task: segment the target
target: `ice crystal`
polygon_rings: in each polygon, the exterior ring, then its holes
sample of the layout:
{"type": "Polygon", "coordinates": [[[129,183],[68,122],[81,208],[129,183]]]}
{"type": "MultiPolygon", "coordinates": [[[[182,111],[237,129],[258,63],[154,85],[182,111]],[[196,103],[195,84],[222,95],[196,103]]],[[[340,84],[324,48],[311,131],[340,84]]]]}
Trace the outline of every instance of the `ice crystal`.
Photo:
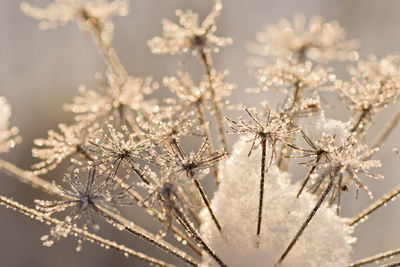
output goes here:
{"type": "Polygon", "coordinates": [[[14,127],[10,128],[9,124],[9,120],[11,116],[11,107],[5,97],[0,97],[0,153],[8,152],[8,151],[21,141],[21,137],[17,136],[18,132],[18,128],[14,127]]]}
{"type": "Polygon", "coordinates": [[[229,45],[233,42],[231,38],[217,37],[214,33],[217,29],[216,25],[216,20],[219,15],[222,8],[221,0],[216,0],[213,8],[209,15],[204,20],[200,26],[198,22],[198,14],[190,10],[185,11],[177,10],[176,14],[179,18],[179,25],[172,22],[166,19],[162,20],[163,28],[163,36],[161,37],[157,36],[147,42],[153,54],[179,54],[191,50],[193,54],[197,54],[199,50],[218,51],[218,46],[221,47],[229,45]]]}
{"type": "Polygon", "coordinates": [[[43,8],[32,6],[26,2],[21,3],[21,10],[27,15],[41,21],[39,25],[42,30],[51,29],[67,24],[70,21],[76,21],[83,30],[90,31],[93,27],[101,36],[103,41],[109,42],[111,41],[114,27],[110,17],[115,15],[120,16],[127,16],[129,9],[129,1],[125,0],[116,0],[112,1],[104,0],[55,0],[54,2],[47,5],[47,7],[43,8]]]}
{"type": "Polygon", "coordinates": [[[75,97],[73,104],[67,104],[63,106],[65,110],[78,114],[75,120],[82,122],[89,123],[94,121],[98,118],[104,116],[113,116],[120,119],[124,124],[129,116],[129,111],[153,111],[158,108],[154,100],[145,100],[145,96],[150,94],[158,88],[158,83],[152,81],[152,77],[142,78],[129,77],[126,79],[122,78],[112,71],[108,71],[106,74],[106,82],[101,81],[102,77],[97,75],[102,93],[95,91],[82,86],[78,89],[83,96],[75,97]]]}
{"type": "Polygon", "coordinates": [[[324,22],[323,17],[312,17],[307,25],[305,17],[297,14],[291,22],[283,18],[279,21],[277,25],[267,26],[263,32],[259,32],[256,36],[258,43],[252,44],[250,49],[255,53],[265,56],[270,55],[280,57],[292,56],[298,58],[299,62],[304,62],[308,58],[320,62],[324,62],[334,60],[358,60],[358,53],[353,50],[359,46],[357,40],[346,40],[345,31],[336,21],[328,22],[324,22]]]}
{"type": "MultiPolygon", "coordinates": [[[[212,221],[205,209],[202,213],[203,222],[201,228],[201,233],[225,262],[229,266],[274,266],[284,248],[302,223],[307,213],[312,209],[315,200],[313,196],[306,192],[301,199],[295,200],[298,186],[291,184],[289,174],[280,172],[274,164],[266,175],[263,221],[261,236],[257,238],[255,231],[256,225],[258,197],[259,167],[261,156],[261,151],[254,152],[249,158],[245,153],[251,148],[247,141],[248,137],[243,136],[233,147],[232,157],[220,165],[221,183],[212,200],[212,207],[220,221],[225,234],[221,238],[216,229],[211,226],[212,221]],[[260,246],[255,247],[258,241],[260,246]]],[[[347,226],[345,220],[337,216],[334,210],[323,206],[301,238],[281,266],[343,266],[347,264],[350,258],[351,244],[355,240],[351,236],[352,228],[347,226]]],[[[203,266],[215,266],[208,257],[203,257],[203,266]]]]}

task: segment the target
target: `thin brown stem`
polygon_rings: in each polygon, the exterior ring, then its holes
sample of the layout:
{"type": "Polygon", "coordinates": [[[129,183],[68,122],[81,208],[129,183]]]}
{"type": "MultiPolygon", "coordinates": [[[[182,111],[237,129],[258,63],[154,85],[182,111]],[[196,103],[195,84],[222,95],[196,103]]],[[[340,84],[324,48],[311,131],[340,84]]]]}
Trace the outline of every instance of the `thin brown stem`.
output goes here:
{"type": "Polygon", "coordinates": [[[102,35],[104,30],[100,24],[98,19],[90,14],[86,9],[82,9],[82,16],[87,23],[91,25],[93,36],[95,40],[95,44],[99,46],[100,52],[104,58],[108,66],[121,78],[126,79],[128,76],[126,71],[115,51],[106,40],[104,40],[102,35]]]}
{"type": "Polygon", "coordinates": [[[369,121],[368,117],[371,116],[372,109],[371,105],[370,107],[363,109],[362,110],[357,120],[354,124],[350,130],[352,133],[356,133],[358,138],[359,137],[362,136],[363,132],[365,131],[365,127],[368,121],[369,121]]]}
{"type": "Polygon", "coordinates": [[[311,175],[315,170],[317,166],[316,164],[318,163],[319,159],[319,157],[317,157],[317,158],[314,165],[312,165],[307,174],[306,175],[306,176],[296,197],[297,198],[299,198],[301,194],[308,182],[311,176],[311,175]]]}
{"type": "Polygon", "coordinates": [[[103,207],[96,206],[98,212],[105,218],[115,227],[120,230],[124,230],[136,236],[149,242],[153,245],[156,246],[167,253],[176,257],[180,259],[188,264],[192,266],[200,266],[199,262],[197,261],[186,253],[180,250],[169,243],[157,237],[151,233],[119,215],[118,215],[107,210],[102,208],[103,207]]]}
{"type": "Polygon", "coordinates": [[[208,210],[214,222],[220,233],[221,233],[222,229],[219,222],[216,217],[215,214],[212,209],[209,201],[205,193],[201,184],[197,178],[193,178],[195,184],[200,194],[202,199],[208,210]]]}
{"type": "Polygon", "coordinates": [[[334,178],[335,175],[331,175],[329,184],[327,185],[315,206],[299,230],[286,249],[282,254],[277,263],[276,266],[281,264],[290,251],[296,243],[310,222],[315,215],[317,211],[320,207],[333,186],[334,178]]]}
{"type": "Polygon", "coordinates": [[[382,132],[378,135],[377,139],[372,143],[371,148],[373,149],[380,146],[387,137],[392,131],[398,123],[400,120],[400,109],[396,114],[389,122],[385,127],[382,132]]]}
{"type": "Polygon", "coordinates": [[[263,206],[264,184],[265,179],[265,175],[266,163],[265,165],[266,159],[266,142],[267,142],[266,138],[262,138],[261,141],[262,151],[260,179],[259,198],[258,216],[257,223],[257,235],[259,238],[261,231],[262,216],[263,206]]]}
{"type": "MultiPolygon", "coordinates": [[[[205,117],[202,104],[201,101],[197,101],[199,102],[196,102],[196,106],[197,118],[199,122],[202,132],[203,135],[206,139],[211,140],[210,137],[209,129],[206,123],[205,117]]],[[[217,185],[219,185],[220,184],[220,180],[218,174],[218,170],[215,164],[213,164],[212,169],[217,185]]],[[[213,146],[211,142],[209,142],[209,145],[207,149],[208,150],[208,154],[211,155],[213,152],[213,146]]]]}
{"type": "MultiPolygon", "coordinates": [[[[78,236],[83,239],[87,240],[98,245],[102,247],[108,248],[109,247],[117,250],[122,252],[128,256],[133,256],[152,264],[159,266],[171,267],[174,266],[165,262],[151,257],[147,255],[133,250],[117,243],[88,232],[85,230],[69,224],[70,235],[78,236]]],[[[13,209],[29,217],[48,224],[57,225],[61,226],[65,224],[65,222],[60,221],[47,215],[43,213],[27,207],[4,196],[0,196],[0,205],[13,209]]]]}
{"type": "Polygon", "coordinates": [[[212,64],[211,55],[204,50],[206,49],[201,49],[200,52],[200,58],[205,68],[209,84],[209,90],[211,94],[213,107],[214,109],[217,124],[218,132],[218,136],[219,140],[222,145],[223,149],[228,152],[228,146],[226,137],[223,123],[224,121],[219,103],[216,94],[215,90],[213,86],[214,80],[212,72],[212,64]]]}
{"type": "Polygon", "coordinates": [[[371,205],[350,221],[348,224],[349,226],[353,226],[361,222],[365,221],[368,216],[375,211],[386,204],[390,201],[395,199],[400,193],[400,186],[398,186],[388,193],[384,195],[378,200],[371,205]]]}
{"type": "MultiPolygon", "coordinates": [[[[302,88],[300,85],[300,81],[297,81],[294,85],[293,101],[292,103],[291,110],[292,114],[290,117],[291,124],[290,128],[294,128],[295,126],[296,120],[296,116],[294,115],[294,111],[300,103],[302,95],[302,88]]],[[[284,143],[283,142],[280,152],[277,165],[281,171],[286,171],[288,168],[288,157],[290,157],[292,147],[288,146],[284,143]]],[[[294,138],[290,137],[285,140],[286,143],[291,143],[293,139],[294,138]]]]}
{"type": "Polygon", "coordinates": [[[386,259],[400,254],[400,248],[398,249],[392,250],[381,253],[376,255],[359,260],[348,265],[346,266],[349,267],[355,267],[365,265],[369,263],[376,262],[380,260],[386,259]]]}
{"type": "Polygon", "coordinates": [[[193,225],[186,217],[178,208],[175,208],[175,212],[176,218],[186,230],[191,237],[196,240],[199,244],[220,266],[225,267],[226,267],[226,265],[216,254],[202,238],[195,228],[194,229],[193,225]]]}

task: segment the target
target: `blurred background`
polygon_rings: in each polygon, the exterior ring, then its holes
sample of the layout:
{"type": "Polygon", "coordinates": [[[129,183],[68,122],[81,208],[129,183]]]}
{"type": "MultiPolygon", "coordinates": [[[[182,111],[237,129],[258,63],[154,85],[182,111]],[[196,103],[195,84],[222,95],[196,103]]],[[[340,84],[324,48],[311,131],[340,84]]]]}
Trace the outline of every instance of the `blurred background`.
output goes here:
{"type": "MultiPolygon", "coordinates": [[[[0,8],[0,96],[6,96],[12,107],[11,124],[19,127],[23,142],[7,154],[0,156],[27,170],[36,161],[30,156],[34,138],[47,137],[48,129],[56,129],[59,122],[73,123],[72,116],[62,110],[63,103],[70,102],[77,93],[78,86],[82,84],[90,88],[96,88],[94,73],[105,70],[104,62],[93,44],[89,34],[82,33],[77,24],[71,23],[56,30],[40,31],[36,21],[22,14],[19,9],[20,0],[1,0],[0,8]]],[[[250,0],[226,0],[218,24],[217,35],[233,37],[233,45],[220,51],[215,57],[216,69],[230,69],[229,80],[237,84],[238,88],[231,98],[232,103],[241,101],[248,105],[258,103],[257,97],[245,94],[243,89],[256,86],[256,81],[248,72],[245,61],[249,54],[245,47],[247,42],[255,40],[255,34],[267,24],[275,24],[280,17],[292,18],[294,14],[303,13],[308,18],[314,15],[321,15],[328,20],[337,20],[347,31],[349,37],[361,40],[360,54],[362,59],[373,53],[380,57],[400,50],[400,37],[398,33],[400,2],[395,0],[378,1],[370,0],[250,0]]],[[[161,21],[164,17],[176,22],[174,11],[178,8],[185,9],[190,8],[199,13],[202,19],[208,14],[212,4],[212,0],[131,0],[131,13],[126,17],[114,18],[115,28],[113,44],[129,74],[137,76],[151,75],[160,83],[163,76],[174,74],[180,62],[189,60],[195,72],[202,73],[194,57],[155,56],[150,53],[145,41],[161,33],[161,21]]],[[[85,242],[82,253],[75,253],[76,239],[71,238],[57,242],[50,248],[43,247],[39,237],[48,233],[48,227],[10,210],[0,207],[0,266],[97,266],[147,266],[134,258],[125,258],[121,253],[103,249],[85,242]]],[[[400,231],[398,226],[400,218],[400,201],[395,201],[377,212],[357,227],[354,234],[357,238],[354,248],[353,259],[357,259],[400,246],[400,231]]],[[[382,160],[383,168],[377,171],[385,176],[385,181],[374,181],[368,178],[363,179],[377,198],[400,183],[398,175],[400,160],[391,150],[396,147],[400,149],[399,129],[395,129],[376,157],[382,160]]],[[[0,173],[0,193],[32,207],[34,199],[46,199],[46,195],[5,175],[0,173]]],[[[183,265],[158,250],[136,238],[104,226],[101,235],[153,256],[183,265]]],[[[344,195],[342,215],[352,217],[372,202],[362,191],[356,201],[354,190],[344,195]]],[[[142,226],[155,232],[161,227],[140,211],[130,211],[129,217],[142,226]]],[[[386,109],[376,119],[375,129],[380,129],[393,114],[393,109],[386,109]]],[[[338,104],[327,114],[345,120],[351,113],[338,104]]],[[[62,170],[49,173],[45,179],[59,180],[62,176],[62,170]]],[[[345,73],[345,64],[337,64],[335,72],[339,77],[345,73]]],[[[44,7],[49,1],[31,0],[30,3],[44,7]]],[[[274,93],[262,95],[270,101],[274,102],[274,93]]],[[[212,183],[207,188],[210,197],[215,187],[212,183]]],[[[371,130],[367,140],[375,135],[377,131],[371,130]]],[[[167,89],[161,87],[160,96],[167,89]]],[[[235,140],[230,136],[230,144],[235,140]]]]}

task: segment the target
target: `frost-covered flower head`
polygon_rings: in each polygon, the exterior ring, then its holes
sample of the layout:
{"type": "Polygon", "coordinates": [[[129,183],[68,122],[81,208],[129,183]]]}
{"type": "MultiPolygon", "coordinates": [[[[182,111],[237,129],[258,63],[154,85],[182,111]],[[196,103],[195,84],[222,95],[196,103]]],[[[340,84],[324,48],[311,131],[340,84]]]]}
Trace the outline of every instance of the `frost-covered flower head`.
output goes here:
{"type": "Polygon", "coordinates": [[[93,155],[96,165],[104,165],[110,173],[109,178],[113,178],[117,173],[121,165],[125,166],[126,165],[136,173],[143,182],[150,183],[145,176],[145,172],[138,162],[139,159],[145,159],[147,154],[146,153],[152,146],[152,142],[147,139],[140,141],[135,133],[129,131],[129,129],[125,126],[121,126],[121,131],[118,131],[112,124],[107,124],[108,133],[105,133],[103,129],[99,129],[97,134],[87,143],[91,144],[85,147],[93,155]]]}
{"type": "Polygon", "coordinates": [[[115,15],[120,16],[126,16],[129,11],[129,0],[116,0],[112,1],[104,0],[55,0],[54,2],[49,4],[44,8],[35,7],[26,2],[21,3],[21,10],[27,15],[41,21],[39,25],[42,30],[51,29],[67,24],[70,21],[76,21],[82,29],[88,31],[93,29],[99,33],[103,41],[110,42],[112,38],[113,28],[114,27],[110,17],[115,15]]]}
{"type": "Polygon", "coordinates": [[[252,44],[250,48],[254,53],[266,56],[274,56],[281,57],[292,56],[298,59],[298,61],[303,62],[308,58],[319,62],[323,62],[335,60],[358,60],[358,53],[353,50],[359,46],[357,40],[346,40],[345,31],[336,21],[328,22],[324,22],[322,17],[312,17],[307,25],[305,17],[301,15],[296,15],[292,22],[282,18],[277,25],[267,26],[263,32],[259,32],[256,36],[258,43],[252,44]]]}
{"type": "Polygon", "coordinates": [[[335,75],[331,73],[331,69],[320,66],[314,66],[309,60],[304,63],[298,63],[290,57],[284,58],[277,59],[275,63],[271,65],[268,65],[255,71],[254,74],[257,79],[260,86],[265,90],[267,90],[272,87],[280,90],[287,94],[287,90],[297,86],[311,91],[327,88],[328,85],[336,79],[335,75]]]}
{"type": "Polygon", "coordinates": [[[291,146],[295,147],[284,140],[292,137],[293,134],[299,131],[298,127],[290,129],[291,122],[288,118],[284,117],[280,117],[274,114],[273,115],[269,109],[267,112],[265,122],[261,119],[259,114],[256,111],[252,113],[249,109],[245,108],[245,112],[247,113],[250,118],[249,122],[245,121],[240,115],[237,122],[230,119],[226,118],[229,123],[233,133],[246,134],[250,134],[254,136],[251,148],[248,154],[249,156],[254,149],[256,140],[257,140],[261,143],[265,140],[268,144],[272,150],[270,164],[271,165],[273,157],[275,153],[275,145],[277,141],[279,141],[291,146]]]}
{"type": "Polygon", "coordinates": [[[165,146],[164,149],[165,154],[162,156],[165,161],[166,166],[174,169],[176,173],[185,173],[187,177],[194,178],[198,174],[204,174],[204,170],[208,171],[208,167],[209,168],[216,163],[224,159],[228,156],[227,152],[220,151],[218,150],[208,155],[203,155],[208,151],[209,143],[208,139],[205,139],[196,153],[192,152],[187,156],[182,147],[179,140],[173,145],[165,146]]]}
{"type": "Polygon", "coordinates": [[[195,83],[188,72],[182,72],[178,71],[177,74],[178,77],[165,77],[163,80],[164,85],[179,98],[180,102],[187,106],[191,105],[197,102],[203,103],[206,101],[211,102],[215,100],[219,102],[224,98],[229,96],[235,87],[232,83],[225,82],[225,79],[228,74],[228,71],[224,71],[218,72],[213,71],[212,75],[213,79],[211,84],[208,76],[204,74],[198,86],[195,83]],[[212,94],[210,88],[215,91],[214,99],[212,94]]]}
{"type": "Polygon", "coordinates": [[[84,126],[81,124],[77,124],[69,126],[65,124],[59,124],[58,126],[61,132],[60,134],[52,130],[48,130],[48,138],[46,139],[39,138],[34,140],[34,144],[38,147],[32,148],[32,156],[42,160],[32,166],[35,169],[34,174],[43,174],[54,169],[64,160],[75,153],[80,153],[84,156],[85,153],[83,147],[85,144],[85,139],[86,135],[83,130],[84,126]]]}
{"type": "Polygon", "coordinates": [[[176,139],[182,136],[194,134],[198,127],[193,120],[194,112],[189,112],[178,105],[174,99],[170,99],[166,102],[170,102],[170,106],[162,106],[159,112],[146,116],[146,117],[140,115],[137,119],[138,124],[140,127],[149,138],[158,140],[163,141],[165,140],[176,139]]]}
{"type": "Polygon", "coordinates": [[[21,137],[17,136],[18,132],[18,128],[14,127],[10,128],[9,124],[9,120],[11,116],[11,107],[5,97],[0,97],[0,153],[8,152],[8,151],[21,141],[21,137]]]}
{"type": "Polygon", "coordinates": [[[79,90],[82,96],[75,97],[73,103],[64,105],[65,110],[78,114],[75,119],[89,124],[100,117],[109,115],[117,117],[123,122],[129,114],[129,110],[137,112],[138,111],[153,111],[159,109],[154,100],[145,100],[145,96],[154,92],[158,87],[158,83],[152,81],[151,77],[142,78],[130,77],[126,79],[120,77],[115,73],[109,70],[106,74],[106,82],[102,81],[101,75],[96,75],[102,92],[98,92],[87,88],[84,86],[80,86],[79,90]]]}
{"type": "Polygon", "coordinates": [[[218,51],[218,46],[221,47],[229,45],[232,43],[232,38],[215,37],[214,33],[217,29],[216,25],[216,20],[219,15],[222,8],[221,0],[215,0],[213,8],[209,15],[204,20],[201,25],[199,25],[198,18],[198,14],[190,10],[184,11],[177,9],[176,14],[179,18],[179,25],[172,22],[166,19],[162,20],[163,28],[163,37],[157,36],[147,42],[153,54],[178,54],[186,52],[190,49],[195,56],[200,50],[218,51]]]}
{"type": "MultiPolygon", "coordinates": [[[[95,230],[100,227],[95,223],[94,216],[95,213],[105,216],[101,209],[104,209],[119,214],[117,207],[119,206],[132,204],[127,193],[126,194],[126,189],[122,189],[118,184],[114,184],[98,175],[96,168],[92,167],[89,172],[86,183],[83,183],[77,174],[73,174],[73,178],[66,174],[64,177],[70,189],[65,189],[60,186],[56,186],[60,189],[65,200],[55,201],[35,200],[36,208],[48,215],[55,213],[62,212],[68,208],[72,208],[73,209],[69,216],[66,216],[64,223],[64,227],[59,228],[60,231],[67,231],[66,225],[75,224],[82,219],[85,229],[87,225],[92,225],[95,230]]],[[[65,236],[65,233],[58,233],[53,231],[53,234],[56,239],[60,237],[60,235],[65,236]]],[[[52,237],[47,236],[48,243],[47,244],[49,247],[53,242],[52,237]]]]}
{"type": "Polygon", "coordinates": [[[336,81],[336,87],[340,94],[351,110],[361,111],[366,110],[371,110],[371,112],[378,108],[384,107],[399,100],[400,94],[400,57],[397,55],[390,55],[378,61],[376,57],[371,56],[368,61],[362,61],[358,62],[357,67],[350,67],[349,72],[352,76],[351,81],[344,82],[340,81],[336,81]]]}

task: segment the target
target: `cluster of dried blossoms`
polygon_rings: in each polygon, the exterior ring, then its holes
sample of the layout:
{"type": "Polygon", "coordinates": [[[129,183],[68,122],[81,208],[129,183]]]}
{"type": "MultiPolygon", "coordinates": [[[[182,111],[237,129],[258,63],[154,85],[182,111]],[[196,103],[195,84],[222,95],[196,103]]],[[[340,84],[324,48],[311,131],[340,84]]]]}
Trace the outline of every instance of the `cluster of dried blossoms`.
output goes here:
{"type": "MultiPolygon", "coordinates": [[[[304,231],[317,212],[337,202],[336,209],[339,213],[341,193],[353,185],[372,194],[363,182],[363,176],[382,178],[369,170],[381,166],[379,161],[370,159],[400,119],[400,112],[389,123],[372,145],[363,144],[363,137],[374,122],[374,117],[381,109],[398,102],[400,95],[399,55],[391,55],[379,60],[373,57],[349,68],[350,81],[340,81],[325,64],[333,60],[358,60],[356,40],[346,40],[344,30],[335,22],[324,22],[320,17],[312,18],[307,25],[303,16],[296,16],[292,22],[283,19],[275,26],[270,26],[256,36],[258,42],[249,46],[253,53],[264,57],[264,66],[252,70],[260,86],[251,92],[259,94],[272,88],[286,96],[276,109],[263,105],[262,111],[257,112],[256,108],[245,108],[244,112],[247,118],[224,119],[228,98],[235,85],[226,81],[228,72],[215,70],[211,57],[218,49],[231,44],[232,39],[215,36],[216,22],[222,8],[221,0],[216,0],[210,13],[199,26],[197,14],[190,10],[176,10],[179,24],[163,19],[163,35],[147,41],[151,51],[156,54],[191,53],[205,69],[198,85],[187,71],[177,71],[177,77],[164,77],[163,84],[176,96],[159,102],[151,96],[160,86],[149,77],[145,78],[129,76],[111,45],[113,26],[110,17],[114,15],[125,16],[128,12],[128,0],[57,0],[45,8],[38,8],[24,2],[20,7],[24,13],[39,20],[42,29],[52,28],[76,20],[82,29],[91,33],[108,67],[105,75],[95,74],[100,88],[94,90],[81,86],[80,93],[71,104],[65,104],[64,109],[74,114],[76,123],[72,125],[59,124],[59,132],[50,130],[46,139],[36,139],[32,155],[39,160],[30,172],[23,171],[8,162],[0,161],[0,169],[35,187],[58,196],[63,200],[36,200],[36,211],[4,197],[0,197],[0,203],[53,226],[48,234],[41,239],[49,247],[54,241],[72,234],[80,237],[78,251],[83,240],[89,240],[104,246],[114,248],[159,266],[172,266],[165,262],[94,235],[89,230],[99,231],[96,221],[101,217],[120,230],[124,230],[141,238],[190,265],[200,266],[200,255],[213,259],[206,264],[225,266],[230,256],[209,245],[215,237],[204,237],[199,231],[199,224],[210,224],[218,230],[216,236],[229,243],[231,233],[226,231],[220,221],[202,185],[202,180],[211,170],[217,184],[223,188],[223,183],[217,163],[228,157],[229,148],[226,137],[227,132],[249,136],[250,150],[240,157],[249,157],[254,150],[261,150],[257,201],[257,214],[252,218],[242,218],[244,225],[254,225],[254,230],[243,234],[251,237],[254,243],[242,251],[265,251],[263,228],[263,210],[269,209],[264,202],[267,179],[281,179],[282,173],[290,172],[291,162],[297,160],[308,170],[292,201],[300,201],[304,194],[313,202],[309,214],[282,251],[279,258],[269,258],[267,265],[282,264],[301,239],[304,231]],[[347,123],[325,118],[321,94],[327,90],[336,92],[353,113],[347,123]],[[160,233],[153,234],[122,216],[119,208],[136,204],[161,222],[160,233]],[[48,182],[38,176],[58,168],[61,161],[69,164],[64,180],[68,187],[48,182]],[[184,136],[192,136],[203,140],[197,152],[186,153],[181,143],[184,136]],[[170,232],[188,247],[185,251],[163,238],[170,232]],[[212,220],[204,222],[199,221],[199,212],[202,208],[212,220]],[[52,213],[62,213],[70,211],[62,221],[53,218],[52,213]],[[211,122],[217,125],[216,140],[210,128],[211,122]]],[[[7,152],[18,140],[16,127],[9,129],[10,108],[5,99],[0,97],[0,152],[7,152]]],[[[400,193],[400,189],[395,189],[342,227],[352,227],[400,193]]],[[[356,266],[400,253],[393,251],[350,264],[356,266]]],[[[239,182],[246,183],[245,177],[237,177],[239,182]]],[[[297,261],[302,264],[301,254],[297,261]]]]}

